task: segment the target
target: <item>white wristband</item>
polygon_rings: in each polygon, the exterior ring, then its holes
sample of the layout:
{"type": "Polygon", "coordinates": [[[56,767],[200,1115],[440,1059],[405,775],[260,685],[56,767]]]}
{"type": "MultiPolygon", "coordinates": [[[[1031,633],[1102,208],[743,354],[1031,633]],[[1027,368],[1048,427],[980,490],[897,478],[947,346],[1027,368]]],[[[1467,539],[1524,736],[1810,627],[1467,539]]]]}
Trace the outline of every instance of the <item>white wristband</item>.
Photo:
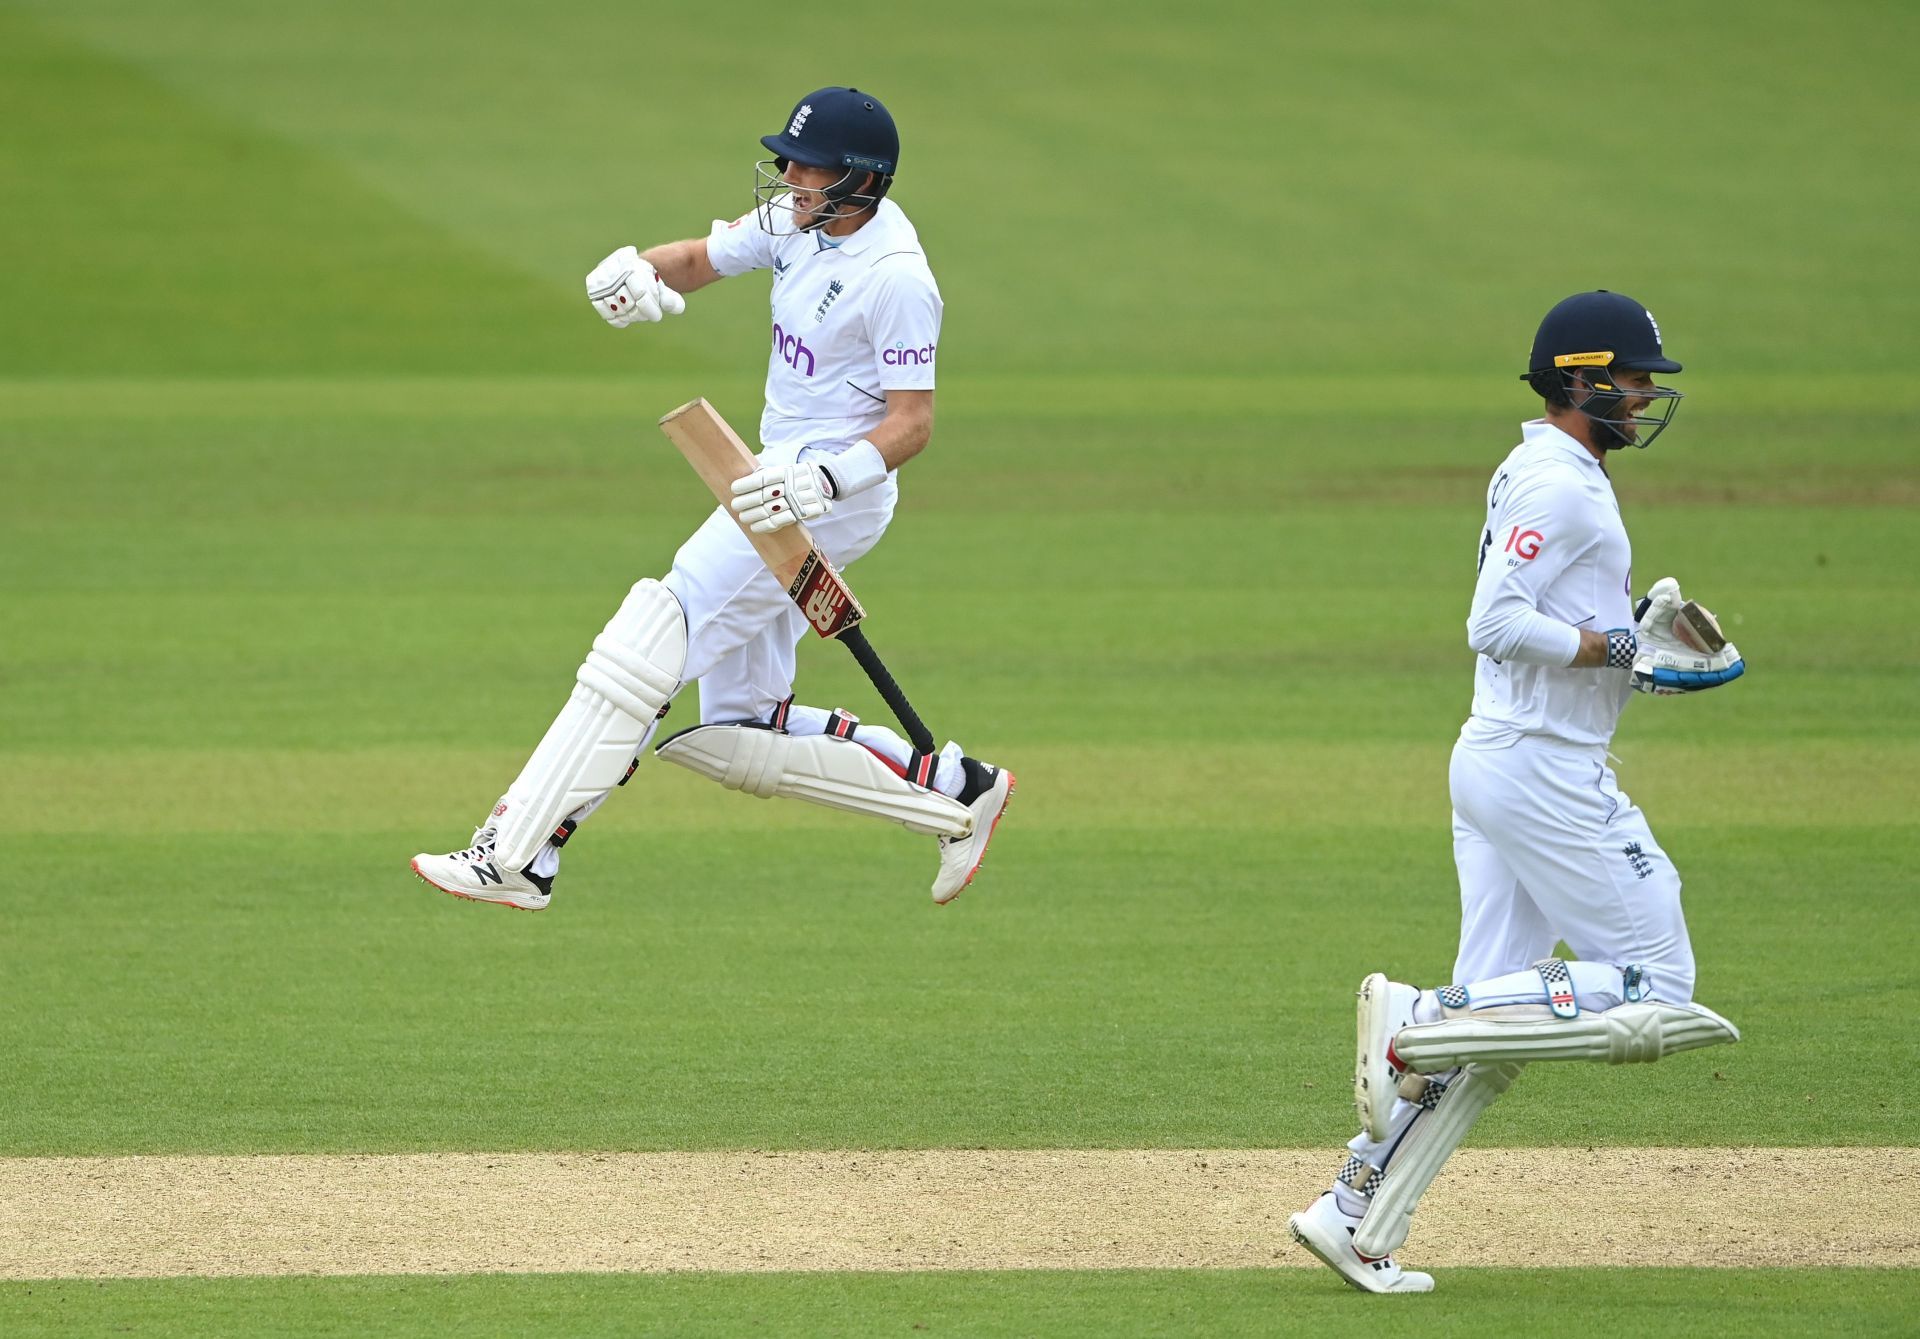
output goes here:
{"type": "Polygon", "coordinates": [[[863,438],[844,452],[822,463],[821,467],[833,481],[835,498],[845,498],[870,489],[884,480],[890,471],[877,446],[863,438]]]}

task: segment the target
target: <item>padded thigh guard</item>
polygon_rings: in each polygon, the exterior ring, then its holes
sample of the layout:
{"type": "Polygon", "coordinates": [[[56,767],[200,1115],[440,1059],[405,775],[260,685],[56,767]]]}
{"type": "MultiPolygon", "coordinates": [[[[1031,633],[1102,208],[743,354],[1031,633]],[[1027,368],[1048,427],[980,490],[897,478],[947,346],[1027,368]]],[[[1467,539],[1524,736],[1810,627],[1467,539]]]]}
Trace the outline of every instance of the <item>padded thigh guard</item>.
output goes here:
{"type": "Polygon", "coordinates": [[[673,736],[655,747],[657,756],[731,788],[763,798],[787,797],[896,822],[917,833],[962,839],[972,833],[973,816],[967,807],[941,793],[911,784],[861,744],[829,735],[797,737],[767,725],[751,723],[701,725],[673,736]]]}
{"type": "Polygon", "coordinates": [[[1482,1014],[1405,1027],[1393,1039],[1393,1052],[1403,1066],[1422,1073],[1434,1073],[1472,1062],[1583,1060],[1615,1064],[1653,1062],[1667,1054],[1740,1040],[1738,1030],[1727,1020],[1701,1004],[1623,1003],[1607,1010],[1565,1018],[1551,1016],[1545,1007],[1523,1006],[1505,1018],[1482,1014]]]}
{"type": "Polygon", "coordinates": [[[524,869],[567,815],[623,779],[655,718],[679,688],[688,646],[686,620],[678,602],[662,583],[648,578],[635,584],[578,669],[574,691],[495,812],[497,860],[504,868],[524,869]]]}

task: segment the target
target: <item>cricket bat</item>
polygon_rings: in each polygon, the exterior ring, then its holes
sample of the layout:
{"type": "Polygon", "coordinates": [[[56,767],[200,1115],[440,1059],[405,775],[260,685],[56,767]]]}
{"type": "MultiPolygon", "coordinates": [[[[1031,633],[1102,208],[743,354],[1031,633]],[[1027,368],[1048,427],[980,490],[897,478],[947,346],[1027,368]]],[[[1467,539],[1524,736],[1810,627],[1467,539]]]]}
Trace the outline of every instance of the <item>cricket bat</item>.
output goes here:
{"type": "MultiPolygon", "coordinates": [[[[936,751],[932,736],[858,626],[866,613],[845,581],[817,545],[802,522],[768,533],[755,533],[735,516],[735,522],[817,633],[847,646],[901,723],[917,750],[930,754],[936,751]]],[[[702,397],[672,410],[659,421],[662,430],[684,456],[724,510],[732,515],[732,484],[757,468],[753,453],[717,410],[702,397]]]]}

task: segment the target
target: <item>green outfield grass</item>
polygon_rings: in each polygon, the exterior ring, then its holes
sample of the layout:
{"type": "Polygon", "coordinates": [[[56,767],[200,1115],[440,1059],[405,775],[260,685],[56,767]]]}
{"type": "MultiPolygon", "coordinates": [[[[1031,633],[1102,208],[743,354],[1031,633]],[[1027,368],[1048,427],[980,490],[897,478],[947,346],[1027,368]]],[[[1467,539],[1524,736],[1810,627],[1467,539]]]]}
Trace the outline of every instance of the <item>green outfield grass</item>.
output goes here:
{"type": "MultiPolygon", "coordinates": [[[[0,242],[10,262],[0,325],[0,893],[0,1156],[135,1152],[1328,1145],[1349,1135],[1350,989],[1367,969],[1443,983],[1457,924],[1447,825],[1446,752],[1471,695],[1463,628],[1487,478],[1537,404],[1515,378],[1538,315],[1568,291],[1617,286],[1654,307],[1691,398],[1655,449],[1614,463],[1642,586],[1671,571],[1727,619],[1751,673],[1723,694],[1633,704],[1616,745],[1621,777],[1684,872],[1703,999],[1743,1025],[1742,1046],[1626,1071],[1537,1066],[1475,1134],[1488,1144],[1911,1144],[1916,1111],[1887,1051],[1920,1006],[1915,796],[1920,794],[1920,259],[1911,244],[1920,19],[1909,5],[1609,6],[1604,37],[1531,4],[971,6],[937,20],[860,1],[798,26],[780,6],[658,13],[605,4],[268,7],[0,0],[0,242]],[[652,422],[700,393],[749,431],[758,411],[765,282],[722,284],[668,327],[611,333],[579,301],[579,276],[610,248],[694,233],[745,208],[754,142],[805,88],[837,79],[887,96],[908,137],[897,197],[918,222],[946,296],[939,429],[879,553],[851,570],[877,644],[936,729],[1020,773],[1021,791],[979,884],[945,911],[928,904],[932,842],[648,767],[571,845],[553,909],[527,917],[444,899],[411,879],[410,854],[459,846],[545,727],[589,641],[633,579],[662,572],[709,502],[652,422]]],[[[1329,1275],[1203,1274],[170,1281],[0,1286],[0,1331],[206,1333],[622,1332],[1343,1333],[1361,1313],[1329,1275]]],[[[1906,1273],[1458,1271],[1417,1319],[1437,1334],[1518,1332],[1548,1307],[1663,1333],[1891,1333],[1914,1300],[1906,1273]]],[[[883,715],[842,651],[806,646],[801,699],[883,715]]]]}
{"type": "MultiPolygon", "coordinates": [[[[107,383],[94,405],[31,387],[11,392],[16,432],[63,471],[12,458],[25,645],[11,654],[0,828],[15,845],[10,979],[47,1008],[0,1021],[28,1094],[0,1135],[4,1152],[704,1146],[1333,1144],[1345,1126],[1346,991],[1380,962],[1422,981],[1446,978],[1455,943],[1444,768],[1470,674],[1460,629],[1482,482],[1480,461],[1399,483],[1418,459],[1376,421],[1356,428],[1304,395],[1301,414],[1338,440],[1306,451],[1262,430],[1242,386],[1219,449],[1190,456],[1191,491],[1162,506],[1154,468],[1178,405],[1089,417],[1113,475],[1076,500],[1063,458],[1032,467],[1053,430],[1005,388],[960,395],[951,451],[930,456],[880,557],[852,570],[880,643],[933,722],[1023,772],[1024,790],[979,887],[945,912],[925,903],[931,843],[796,806],[760,804],[651,767],[571,847],[554,911],[526,918],[433,896],[405,873],[411,851],[461,841],[565,692],[583,643],[633,575],[660,570],[704,503],[646,418],[676,392],[650,379],[583,404],[580,388],[388,387],[107,383]],[[776,878],[748,845],[768,821],[797,855],[776,878]],[[1233,480],[1251,469],[1299,481],[1256,507],[1233,480]],[[976,449],[1010,490],[1003,508],[978,485],[976,449]],[[1336,491],[1364,474],[1382,479],[1388,502],[1336,491]]],[[[1639,542],[1715,593],[1756,669],[1733,693],[1634,704],[1618,744],[1622,773],[1686,874],[1705,997],[1748,1026],[1752,1045],[1647,1071],[1543,1071],[1490,1118],[1484,1137],[1515,1142],[1888,1143],[1911,1137],[1911,1098],[1879,1077],[1882,1040],[1916,1002],[1905,950],[1920,922],[1905,866],[1920,775],[1909,576],[1881,556],[1911,548],[1912,509],[1893,500],[1792,508],[1712,496],[1717,484],[1784,489],[1806,462],[1777,442],[1818,419],[1798,414],[1758,462],[1708,412],[1618,471],[1639,542]]],[[[802,683],[817,700],[873,708],[851,662],[825,644],[805,647],[802,683]]],[[[1884,421],[1849,445],[1870,490],[1920,484],[1884,421]]],[[[1471,438],[1473,414],[1439,395],[1440,424],[1471,438]]],[[[1280,425],[1299,390],[1259,387],[1280,425]]],[[[1499,452],[1510,404],[1483,431],[1499,452]]]]}
{"type": "Polygon", "coordinates": [[[941,1336],[1288,1335],[1362,1339],[1404,1329],[1465,1339],[1537,1333],[1546,1307],[1578,1334],[1653,1332],[1682,1339],[1743,1335],[1845,1336],[1908,1333],[1919,1290],[1908,1271],[1461,1270],[1449,1273],[1447,1291],[1419,1298],[1362,1299],[1329,1278],[1304,1271],[1172,1271],[704,1276],[515,1275],[389,1278],[0,1283],[0,1301],[16,1320],[19,1339],[122,1330],[152,1336],[529,1334],[723,1336],[777,1334],[941,1336]]]}

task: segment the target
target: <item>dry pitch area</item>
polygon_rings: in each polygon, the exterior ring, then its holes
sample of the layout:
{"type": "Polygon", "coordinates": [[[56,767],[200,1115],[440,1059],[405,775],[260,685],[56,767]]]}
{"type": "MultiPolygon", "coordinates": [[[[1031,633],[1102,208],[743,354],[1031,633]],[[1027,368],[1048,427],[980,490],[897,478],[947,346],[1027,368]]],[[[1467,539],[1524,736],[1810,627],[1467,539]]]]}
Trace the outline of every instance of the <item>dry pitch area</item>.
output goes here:
{"type": "MultiPolygon", "coordinates": [[[[1195,1268],[1312,1264],[1286,1237],[1285,1216],[1324,1186],[1333,1156],[1301,1150],[986,1150],[965,1151],[58,1158],[0,1159],[0,1278],[509,1272],[1195,1268]]],[[[1405,1256],[1424,1266],[1920,1266],[1920,1150],[1899,1148],[1463,1150],[1431,1193],[1405,1256]]]]}

